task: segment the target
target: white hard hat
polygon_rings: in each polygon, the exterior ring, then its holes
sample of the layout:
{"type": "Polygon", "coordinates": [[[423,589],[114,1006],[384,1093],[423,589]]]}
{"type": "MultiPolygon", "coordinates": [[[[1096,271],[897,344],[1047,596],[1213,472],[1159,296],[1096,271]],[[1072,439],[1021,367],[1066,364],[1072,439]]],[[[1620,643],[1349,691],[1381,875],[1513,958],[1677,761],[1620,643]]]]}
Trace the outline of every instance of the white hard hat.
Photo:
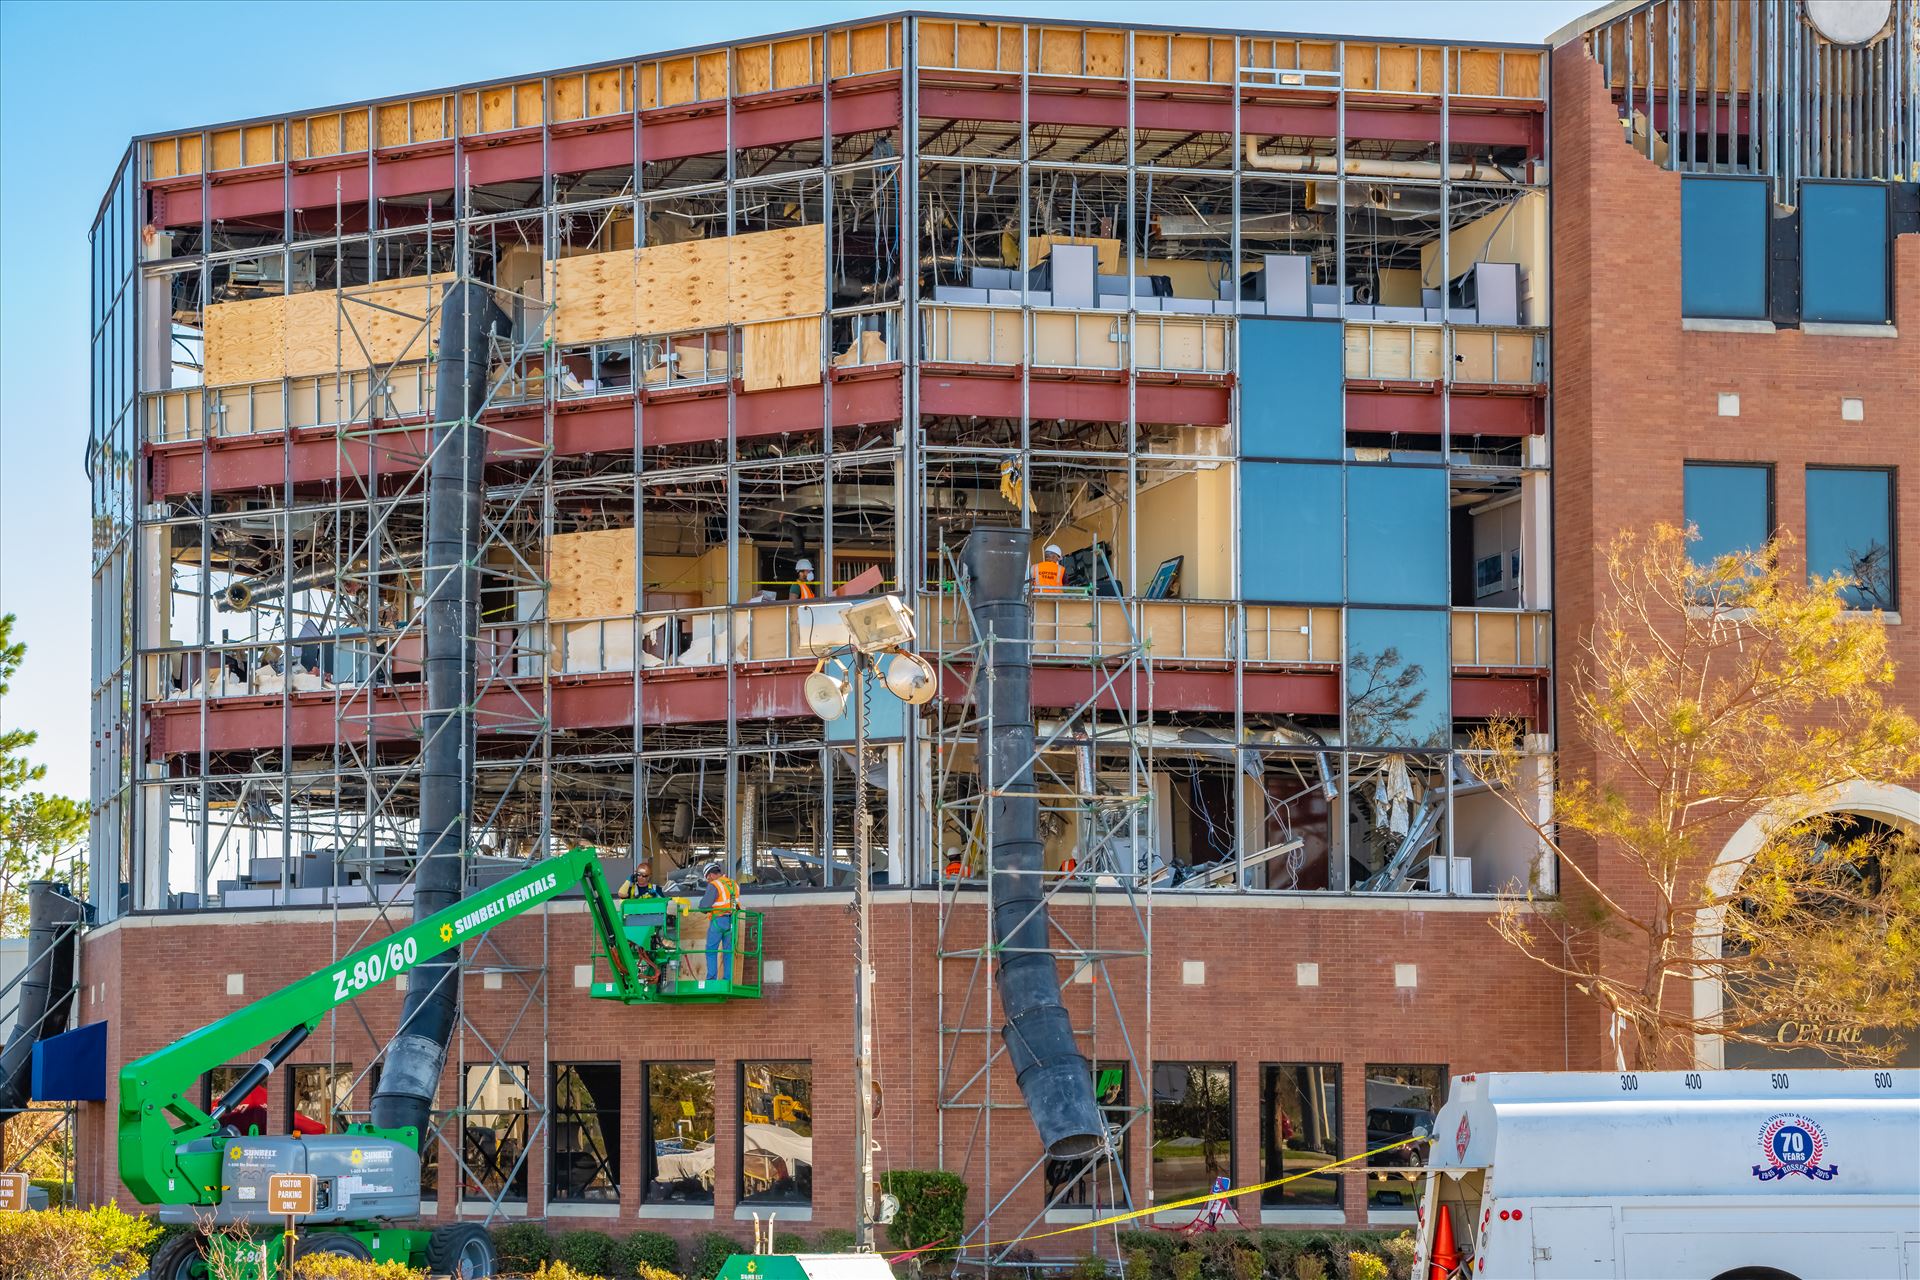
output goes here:
{"type": "Polygon", "coordinates": [[[1045,554],[1050,558],[1058,558],[1064,554],[1058,544],[1050,543],[1045,547],[1045,554]]]}
{"type": "Polygon", "coordinates": [[[800,558],[796,563],[795,567],[797,572],[802,571],[810,572],[814,571],[814,566],[810,559],[804,558],[800,558]]]}

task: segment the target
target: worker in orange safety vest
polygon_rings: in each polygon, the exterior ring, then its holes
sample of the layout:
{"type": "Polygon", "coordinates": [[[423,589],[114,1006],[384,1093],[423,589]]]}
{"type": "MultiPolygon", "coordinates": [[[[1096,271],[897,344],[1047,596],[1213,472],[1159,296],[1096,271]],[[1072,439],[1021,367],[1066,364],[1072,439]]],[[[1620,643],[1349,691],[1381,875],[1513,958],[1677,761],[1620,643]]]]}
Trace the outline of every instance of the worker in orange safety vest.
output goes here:
{"type": "Polygon", "coordinates": [[[1063,553],[1058,545],[1050,543],[1046,546],[1042,560],[1034,567],[1034,594],[1061,594],[1065,586],[1065,570],[1061,561],[1063,553]]]}
{"type": "Polygon", "coordinates": [[[734,914],[738,901],[738,887],[736,882],[725,874],[721,863],[716,861],[708,864],[702,872],[708,888],[695,909],[709,914],[706,945],[708,981],[731,976],[734,934],[734,914]]]}
{"type": "Polygon", "coordinates": [[[817,592],[814,585],[815,569],[810,559],[802,558],[795,563],[796,583],[790,598],[797,600],[811,600],[816,598],[817,592]]]}

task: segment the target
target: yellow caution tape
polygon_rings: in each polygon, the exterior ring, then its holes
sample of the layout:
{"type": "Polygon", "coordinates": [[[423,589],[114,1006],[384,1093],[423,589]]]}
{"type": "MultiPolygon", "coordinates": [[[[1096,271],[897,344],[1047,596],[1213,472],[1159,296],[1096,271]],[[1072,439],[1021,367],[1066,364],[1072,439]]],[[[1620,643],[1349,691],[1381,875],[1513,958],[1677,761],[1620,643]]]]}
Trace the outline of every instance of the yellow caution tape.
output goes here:
{"type": "Polygon", "coordinates": [[[1354,1164],[1380,1154],[1418,1143],[1430,1141],[1430,1135],[1422,1135],[1393,1142],[1356,1155],[1279,1178],[1221,1192],[1213,1192],[1107,1216],[1093,1221],[1001,1241],[983,1242],[971,1246],[967,1244],[925,1246],[907,1253],[955,1251],[969,1247],[984,1249],[1007,1247],[1016,1244],[1100,1228],[1174,1210],[1258,1193],[1354,1164]]]}

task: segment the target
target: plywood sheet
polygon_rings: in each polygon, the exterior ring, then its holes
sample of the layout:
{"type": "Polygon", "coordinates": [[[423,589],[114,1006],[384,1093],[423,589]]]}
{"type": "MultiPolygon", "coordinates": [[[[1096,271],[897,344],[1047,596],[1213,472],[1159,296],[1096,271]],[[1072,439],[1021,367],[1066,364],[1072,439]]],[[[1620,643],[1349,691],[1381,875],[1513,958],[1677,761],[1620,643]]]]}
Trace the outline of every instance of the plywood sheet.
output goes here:
{"type": "Polygon", "coordinates": [[[748,392],[806,385],[817,385],[821,379],[820,318],[813,316],[746,325],[743,330],[743,389],[748,392]]]}
{"type": "Polygon", "coordinates": [[[636,563],[638,546],[635,530],[630,528],[556,534],[550,540],[546,565],[549,579],[548,616],[553,619],[584,618],[631,614],[636,610],[636,563]]]}
{"type": "Polygon", "coordinates": [[[818,313],[824,303],[826,288],[825,227],[817,225],[749,233],[728,237],[723,243],[728,255],[727,309],[729,321],[739,324],[818,313]]]}
{"type": "Polygon", "coordinates": [[[214,132],[211,136],[212,150],[212,169],[216,171],[239,167],[242,163],[242,142],[240,129],[228,129],[214,132]]]}
{"type": "Polygon", "coordinates": [[[1154,319],[1142,314],[1135,324],[1135,362],[1139,368],[1221,373],[1226,371],[1226,325],[1221,322],[1209,322],[1199,317],[1154,319]]]}
{"type": "Polygon", "coordinates": [[[631,69],[623,67],[587,73],[586,113],[590,118],[623,113],[631,108],[631,69]]]}
{"type": "Polygon", "coordinates": [[[1124,322],[1124,313],[1098,313],[1050,312],[1044,311],[1032,312],[1034,339],[1034,363],[1038,365],[1117,369],[1122,367],[1123,344],[1111,340],[1115,325],[1124,322]]]}
{"type": "Polygon", "coordinates": [[[409,141],[408,114],[408,104],[401,103],[381,106],[377,110],[378,132],[378,145],[382,147],[403,146],[409,141]]]}
{"type": "Polygon", "coordinates": [[[578,255],[559,259],[553,264],[555,305],[550,328],[555,341],[566,344],[583,343],[630,335],[638,331],[635,254],[628,249],[604,253],[578,255]]]}
{"type": "Polygon", "coordinates": [[[349,366],[370,363],[380,365],[427,358],[431,342],[434,312],[446,280],[435,282],[422,275],[383,283],[377,288],[351,290],[340,302],[343,346],[342,364],[349,366]]]}
{"type": "Polygon", "coordinates": [[[205,308],[205,377],[209,386],[274,379],[282,376],[284,345],[284,299],[264,298],[214,304],[205,308]]]}
{"type": "Polygon", "coordinates": [[[367,363],[350,333],[342,331],[339,313],[339,299],[333,291],[303,293],[271,300],[280,306],[283,339],[278,371],[260,376],[270,377],[312,375],[367,363]]]}
{"type": "Polygon", "coordinates": [[[1456,53],[1456,79],[1452,91],[1467,96],[1498,96],[1501,91],[1501,52],[1496,50],[1458,49],[1456,53]]]}
{"type": "Polygon", "coordinates": [[[929,308],[929,359],[938,362],[1018,365],[1024,356],[1020,313],[1003,310],[941,307],[929,308]]]}
{"type": "Polygon", "coordinates": [[[728,248],[724,239],[647,247],[639,252],[637,262],[637,307],[632,332],[652,334],[716,327],[726,323],[728,248]]]}

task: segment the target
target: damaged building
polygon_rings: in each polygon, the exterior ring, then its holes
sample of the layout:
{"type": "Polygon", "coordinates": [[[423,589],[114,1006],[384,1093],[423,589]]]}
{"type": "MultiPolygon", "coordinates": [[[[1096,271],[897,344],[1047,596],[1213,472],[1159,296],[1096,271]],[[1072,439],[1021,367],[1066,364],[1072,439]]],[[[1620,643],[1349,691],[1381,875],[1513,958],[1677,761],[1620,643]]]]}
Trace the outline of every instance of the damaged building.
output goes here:
{"type": "MultiPolygon", "coordinates": [[[[563,900],[469,947],[427,1185],[438,1219],[571,1218],[612,1229],[729,1230],[758,1211],[817,1230],[852,1218],[851,881],[857,822],[872,822],[880,1144],[891,1168],[950,1168],[971,1185],[974,1260],[1026,1228],[1304,1170],[1411,1132],[1459,1071],[1603,1066],[1605,1036],[1554,976],[1501,947],[1488,926],[1505,894],[1557,895],[1559,876],[1514,808],[1545,809],[1557,694],[1599,588],[1591,549],[1619,527],[1686,518],[1716,547],[1779,526],[1834,557],[1883,511],[1861,605],[1896,611],[1913,507],[1920,231],[1914,0],[1882,4],[1872,31],[1823,31],[1818,3],[1660,1],[1606,8],[1550,42],[1487,45],[904,15],[134,140],[93,229],[94,925],[83,950],[79,1021],[105,1023],[112,1069],[409,919],[421,825],[431,485],[448,287],[482,285],[501,316],[460,358],[487,366],[469,536],[474,653],[456,730],[471,807],[465,883],[479,886],[576,842],[665,883],[721,861],[766,922],[756,1002],[595,1013],[585,906],[563,900]],[[1093,1161],[1045,1161],[997,1044],[981,680],[1000,637],[977,628],[960,549],[979,526],[1024,529],[1036,567],[1030,657],[1039,829],[1062,983],[1114,1140],[1093,1161]],[[923,706],[864,686],[866,745],[810,708],[804,686],[844,642],[843,604],[887,592],[907,602],[939,689],[923,706]],[[1507,796],[1478,775],[1469,735],[1493,719],[1522,721],[1533,763],[1507,796]]],[[[332,1016],[269,1087],[271,1117],[365,1118],[401,995],[383,990],[332,1016]]],[[[1411,1223],[1415,1183],[1385,1167],[1308,1178],[1262,1197],[1261,1222],[1411,1223]]],[[[116,1188],[111,1102],[80,1105],[80,1194],[105,1200],[116,1188]]]]}

